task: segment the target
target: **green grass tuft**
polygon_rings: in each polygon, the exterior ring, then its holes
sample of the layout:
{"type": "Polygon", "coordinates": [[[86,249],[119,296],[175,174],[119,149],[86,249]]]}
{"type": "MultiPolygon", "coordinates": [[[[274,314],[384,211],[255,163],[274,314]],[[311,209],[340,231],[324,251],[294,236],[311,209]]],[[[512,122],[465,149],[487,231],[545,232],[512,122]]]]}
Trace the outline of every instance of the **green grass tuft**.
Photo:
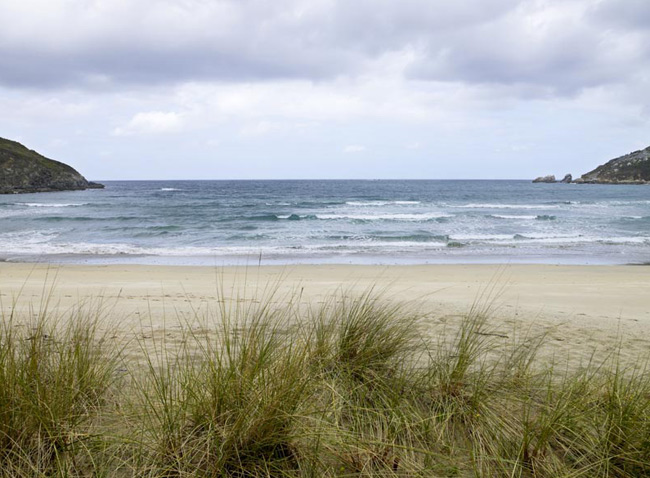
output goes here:
{"type": "Polygon", "coordinates": [[[106,395],[116,378],[117,350],[110,350],[97,334],[96,323],[84,315],[73,314],[65,326],[40,315],[35,320],[20,324],[10,318],[0,324],[0,469],[3,476],[69,475],[78,472],[78,465],[91,459],[90,455],[102,439],[94,435],[93,428],[106,401],[106,395]]]}

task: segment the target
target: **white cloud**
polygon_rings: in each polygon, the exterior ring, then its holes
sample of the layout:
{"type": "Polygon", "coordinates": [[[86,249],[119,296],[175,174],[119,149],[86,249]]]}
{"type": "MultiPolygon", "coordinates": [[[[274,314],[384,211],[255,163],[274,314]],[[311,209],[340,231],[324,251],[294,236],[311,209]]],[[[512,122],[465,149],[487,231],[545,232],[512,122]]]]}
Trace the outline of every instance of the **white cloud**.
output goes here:
{"type": "Polygon", "coordinates": [[[343,148],[343,152],[347,154],[351,154],[358,153],[366,151],[366,147],[362,145],[352,144],[354,145],[348,145],[343,148]]]}
{"type": "Polygon", "coordinates": [[[150,112],[144,112],[138,113],[124,126],[113,129],[113,135],[118,136],[145,135],[175,133],[180,132],[183,128],[183,119],[182,115],[172,112],[167,112],[154,111],[150,112]]]}
{"type": "MultiPolygon", "coordinates": [[[[650,125],[650,5],[649,0],[312,0],[56,0],[2,0],[0,39],[0,128],[7,137],[22,138],[30,145],[90,165],[107,150],[113,159],[135,164],[154,147],[161,173],[175,178],[178,157],[192,148],[193,177],[202,177],[204,168],[215,164],[216,175],[245,176],[247,161],[260,161],[250,170],[267,175],[331,176],[331,158],[349,162],[344,154],[361,153],[354,162],[360,169],[339,168],[341,174],[364,175],[363,161],[373,162],[373,174],[403,174],[406,160],[412,170],[434,177],[458,177],[466,174],[517,177],[538,174],[539,165],[548,161],[570,161],[586,171],[594,162],[644,145],[650,125]],[[142,141],[134,148],[135,138],[156,135],[156,141],[142,141]],[[56,149],[56,138],[70,141],[56,149]],[[531,145],[524,155],[518,152],[522,145],[531,145]]],[[[145,164],[140,177],[151,173],[150,164],[145,164]]],[[[178,174],[189,174],[189,159],[178,174]]]]}
{"type": "Polygon", "coordinates": [[[284,129],[286,125],[276,122],[263,120],[255,122],[246,124],[241,128],[240,134],[243,136],[262,136],[274,132],[280,131],[284,129]]]}
{"type": "MultiPolygon", "coordinates": [[[[593,0],[573,0],[551,1],[517,1],[517,6],[502,16],[468,29],[459,29],[442,36],[433,34],[425,38],[418,51],[418,57],[411,65],[408,72],[412,77],[426,80],[457,81],[467,84],[498,85],[508,88],[510,93],[523,99],[535,89],[538,96],[554,97],[573,96],[593,87],[635,81],[628,73],[622,76],[621,72],[649,71],[648,24],[644,33],[618,26],[614,21],[607,24],[593,18],[593,0]]],[[[625,4],[631,5],[638,0],[614,0],[618,9],[625,10],[625,4]]]]}
{"type": "Polygon", "coordinates": [[[413,76],[425,80],[475,83],[530,84],[562,93],[577,91],[583,87],[621,81],[620,72],[649,65],[648,19],[650,14],[647,0],[401,0],[389,0],[274,0],[219,0],[104,1],[86,0],[5,0],[0,3],[0,17],[4,20],[0,35],[0,54],[3,59],[2,83],[20,87],[26,85],[48,88],[118,89],[124,85],[180,84],[189,82],[302,80],[335,81],[342,77],[354,78],[371,74],[378,62],[385,62],[387,57],[404,55],[413,76]]]}

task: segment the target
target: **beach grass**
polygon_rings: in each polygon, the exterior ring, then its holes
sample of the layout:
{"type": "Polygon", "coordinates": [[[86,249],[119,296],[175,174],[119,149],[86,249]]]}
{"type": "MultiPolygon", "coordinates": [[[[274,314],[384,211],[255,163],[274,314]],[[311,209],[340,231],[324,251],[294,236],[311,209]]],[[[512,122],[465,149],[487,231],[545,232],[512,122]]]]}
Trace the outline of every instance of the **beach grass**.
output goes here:
{"type": "Polygon", "coordinates": [[[68,476],[78,470],[91,468],[95,456],[104,448],[103,437],[97,434],[96,425],[115,383],[119,346],[108,346],[105,335],[97,331],[99,316],[86,313],[83,309],[72,311],[64,324],[57,318],[50,317],[45,306],[24,322],[12,315],[4,316],[0,328],[0,472],[4,476],[68,476]]]}
{"type": "Polygon", "coordinates": [[[174,334],[142,335],[131,345],[102,333],[109,318],[80,307],[64,317],[51,318],[46,308],[28,318],[4,315],[0,332],[0,476],[239,477],[629,477],[650,476],[650,374],[643,356],[636,363],[623,362],[616,351],[577,366],[539,356],[547,338],[524,333],[507,338],[489,328],[489,307],[472,307],[457,329],[432,335],[421,315],[372,291],[353,298],[341,292],[314,306],[303,306],[296,297],[275,297],[272,291],[263,297],[218,300],[211,309],[182,319],[174,334]]]}

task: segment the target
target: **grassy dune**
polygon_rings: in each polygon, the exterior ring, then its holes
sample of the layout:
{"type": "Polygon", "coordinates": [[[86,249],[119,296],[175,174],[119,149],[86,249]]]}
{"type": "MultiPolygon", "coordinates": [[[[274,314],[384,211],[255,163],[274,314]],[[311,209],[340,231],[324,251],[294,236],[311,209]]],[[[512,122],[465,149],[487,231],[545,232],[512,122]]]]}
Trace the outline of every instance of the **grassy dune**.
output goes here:
{"type": "Polygon", "coordinates": [[[522,336],[505,343],[487,326],[487,311],[476,307],[468,313],[458,332],[429,338],[417,316],[370,293],[352,299],[336,294],[319,306],[305,307],[288,297],[285,307],[272,306],[272,294],[254,301],[218,300],[210,311],[183,322],[181,340],[168,341],[164,335],[138,341],[139,361],[124,352],[125,343],[102,331],[108,319],[83,307],[55,320],[44,309],[29,319],[4,315],[0,329],[0,475],[10,477],[61,476],[175,477],[188,476],[241,477],[371,477],[375,476],[470,477],[650,477],[650,376],[641,357],[637,364],[622,363],[615,354],[577,369],[538,358],[545,337],[522,336]]]}

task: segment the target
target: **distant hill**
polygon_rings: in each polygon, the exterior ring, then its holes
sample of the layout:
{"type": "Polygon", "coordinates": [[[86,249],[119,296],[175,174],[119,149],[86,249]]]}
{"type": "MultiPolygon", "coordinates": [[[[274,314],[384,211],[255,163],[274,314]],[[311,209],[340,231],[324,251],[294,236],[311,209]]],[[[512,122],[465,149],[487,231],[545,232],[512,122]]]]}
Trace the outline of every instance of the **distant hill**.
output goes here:
{"type": "Polygon", "coordinates": [[[578,183],[619,184],[643,184],[650,183],[650,147],[643,150],[636,151],[612,160],[583,175],[574,182],[578,183]]]}
{"type": "Polygon", "coordinates": [[[103,188],[103,185],[87,181],[82,175],[73,168],[63,163],[47,158],[17,142],[0,137],[0,194],[47,192],[71,190],[83,190],[91,188],[103,188]]]}

